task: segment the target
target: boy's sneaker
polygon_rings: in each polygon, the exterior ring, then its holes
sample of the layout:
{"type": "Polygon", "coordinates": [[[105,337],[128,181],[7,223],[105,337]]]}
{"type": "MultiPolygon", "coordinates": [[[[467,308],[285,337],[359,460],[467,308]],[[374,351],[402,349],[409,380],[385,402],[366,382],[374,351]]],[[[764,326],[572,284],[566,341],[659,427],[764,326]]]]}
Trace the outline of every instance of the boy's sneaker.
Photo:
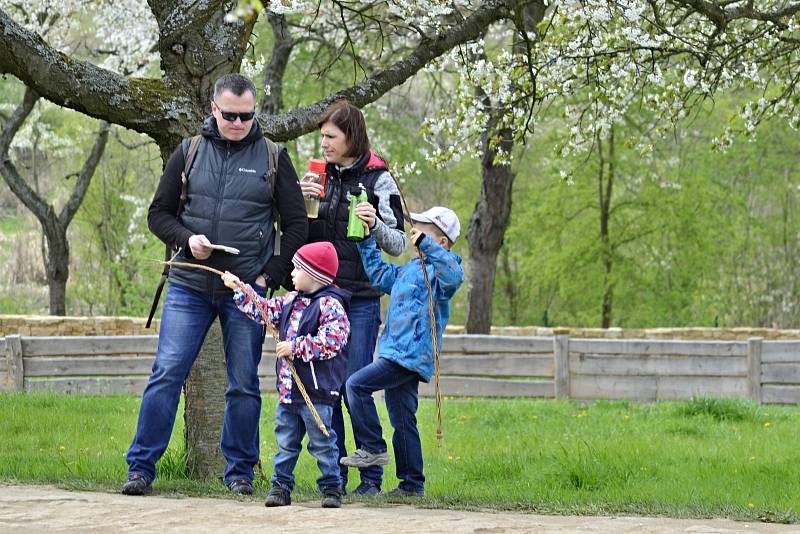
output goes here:
{"type": "Polygon", "coordinates": [[[134,473],[129,475],[127,480],[122,487],[121,492],[126,495],[146,495],[152,493],[152,483],[148,479],[141,475],[134,473]]]}
{"type": "Polygon", "coordinates": [[[322,508],[340,508],[342,503],[341,502],[341,492],[340,488],[336,487],[330,487],[322,490],[323,496],[321,504],[322,508]]]}
{"type": "Polygon", "coordinates": [[[418,497],[423,497],[425,494],[424,490],[408,490],[398,486],[398,487],[384,494],[388,497],[393,498],[418,497]]]}
{"type": "Polygon", "coordinates": [[[286,506],[291,504],[291,500],[290,491],[280,485],[274,484],[269,491],[265,503],[266,507],[286,506]]]}
{"type": "Polygon", "coordinates": [[[380,492],[380,487],[371,482],[367,481],[363,481],[352,493],[353,496],[363,496],[372,497],[377,496],[380,492]]]}
{"type": "Polygon", "coordinates": [[[340,464],[350,467],[363,468],[382,465],[387,465],[389,462],[388,452],[374,453],[369,452],[362,449],[357,449],[349,456],[342,457],[340,460],[340,464]]]}
{"type": "Polygon", "coordinates": [[[228,483],[228,487],[231,492],[235,494],[246,495],[251,495],[253,492],[253,488],[252,484],[249,480],[244,479],[238,480],[228,483]]]}

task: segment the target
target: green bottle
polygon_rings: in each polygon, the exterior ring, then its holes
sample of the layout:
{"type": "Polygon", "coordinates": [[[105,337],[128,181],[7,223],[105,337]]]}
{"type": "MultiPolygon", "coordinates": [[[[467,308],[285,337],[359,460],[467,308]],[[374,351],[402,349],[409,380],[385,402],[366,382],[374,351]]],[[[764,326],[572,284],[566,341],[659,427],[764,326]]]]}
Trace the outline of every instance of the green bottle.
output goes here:
{"type": "Polygon", "coordinates": [[[355,210],[356,206],[360,203],[368,200],[367,194],[363,184],[359,183],[358,187],[355,187],[350,190],[350,194],[349,217],[347,229],[347,239],[354,241],[362,241],[364,238],[364,222],[356,215],[355,210]]]}

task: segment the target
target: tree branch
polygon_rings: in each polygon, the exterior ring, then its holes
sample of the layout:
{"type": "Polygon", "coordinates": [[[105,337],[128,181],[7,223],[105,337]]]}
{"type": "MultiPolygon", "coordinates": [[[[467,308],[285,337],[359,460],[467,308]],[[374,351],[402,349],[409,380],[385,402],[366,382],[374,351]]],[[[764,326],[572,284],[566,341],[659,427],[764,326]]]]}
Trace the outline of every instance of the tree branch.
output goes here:
{"type": "Polygon", "coordinates": [[[268,16],[274,39],[274,45],[269,61],[264,70],[264,86],[270,88],[269,93],[263,97],[261,105],[261,113],[272,115],[279,114],[283,107],[282,92],[283,77],[291,54],[296,42],[292,37],[284,16],[269,12],[268,16]]]}
{"type": "Polygon", "coordinates": [[[280,142],[292,139],[316,129],[316,120],[329,105],[338,100],[346,99],[356,106],[361,107],[375,101],[390,90],[402,84],[432,60],[444,54],[457,45],[471,41],[481,36],[487,27],[493,23],[511,16],[510,4],[516,3],[499,0],[491,0],[486,2],[462,22],[449,28],[445,33],[441,33],[431,40],[422,40],[413,52],[366,80],[331,95],[311,105],[296,109],[280,116],[261,116],[260,120],[270,138],[280,142]]]}
{"type": "Polygon", "coordinates": [[[33,109],[40,96],[27,87],[21,104],[15,109],[10,118],[4,125],[0,138],[0,172],[11,190],[28,209],[42,222],[46,221],[52,209],[25,181],[20,175],[10,158],[9,152],[11,143],[22,125],[33,109]]]}
{"type": "Polygon", "coordinates": [[[12,74],[40,95],[58,105],[76,110],[93,117],[111,122],[158,138],[163,135],[165,127],[195,105],[188,96],[168,87],[160,80],[136,78],[127,78],[84,61],[74,59],[51,47],[40,37],[16,24],[4,11],[0,10],[0,49],[4,50],[0,57],[0,74],[12,74]]]}
{"type": "Polygon", "coordinates": [[[108,138],[110,127],[108,122],[103,121],[96,136],[94,145],[90,154],[79,173],[77,182],[73,191],[69,199],[63,207],[58,217],[59,222],[64,229],[68,226],[81,204],[90,184],[91,180],[102,157],[108,138]]]}

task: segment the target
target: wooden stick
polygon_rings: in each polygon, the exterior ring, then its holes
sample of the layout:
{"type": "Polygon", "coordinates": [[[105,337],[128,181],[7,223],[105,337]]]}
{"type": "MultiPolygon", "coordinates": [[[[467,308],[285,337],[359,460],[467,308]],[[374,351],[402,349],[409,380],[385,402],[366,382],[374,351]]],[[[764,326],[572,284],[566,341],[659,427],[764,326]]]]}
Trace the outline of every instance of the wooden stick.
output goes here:
{"type": "MultiPolygon", "coordinates": [[[[431,323],[432,349],[433,353],[435,370],[434,371],[435,406],[436,410],[436,430],[437,446],[441,447],[443,438],[442,417],[442,401],[440,383],[440,368],[438,342],[436,335],[436,326],[435,309],[433,299],[432,288],[425,264],[425,254],[417,247],[415,247],[420,260],[428,295],[429,312],[431,323]]],[[[411,213],[409,209],[403,193],[397,180],[392,176],[401,198],[401,203],[404,210],[404,218],[409,221],[412,228],[414,228],[414,223],[411,217],[411,213]]]]}
{"type": "MultiPolygon", "coordinates": [[[[318,427],[326,437],[329,437],[329,433],[324,423],[321,419],[310,398],[290,358],[284,357],[284,360],[293,376],[293,378],[318,427]]],[[[249,296],[259,310],[264,320],[264,324],[273,337],[276,343],[280,341],[278,332],[272,326],[268,320],[268,315],[261,303],[256,293],[248,291],[246,285],[240,281],[239,284],[240,289],[249,296]]],[[[224,272],[205,265],[191,263],[170,261],[162,261],[159,263],[164,263],[172,266],[192,268],[204,270],[217,274],[222,277],[224,272]]]]}

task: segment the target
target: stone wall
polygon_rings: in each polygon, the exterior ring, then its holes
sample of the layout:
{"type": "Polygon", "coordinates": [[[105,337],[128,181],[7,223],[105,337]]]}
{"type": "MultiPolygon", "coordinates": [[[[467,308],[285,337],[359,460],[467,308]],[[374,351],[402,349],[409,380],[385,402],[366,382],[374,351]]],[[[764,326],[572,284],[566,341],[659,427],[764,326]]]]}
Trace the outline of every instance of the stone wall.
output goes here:
{"type": "MultiPolygon", "coordinates": [[[[734,328],[668,328],[634,329],[611,328],[607,329],[591,328],[572,328],[564,327],[550,328],[530,326],[531,327],[493,327],[491,333],[495,335],[538,336],[552,336],[556,334],[567,334],[574,338],[639,339],[728,340],[746,340],[751,337],[761,337],[767,340],[800,339],[800,329],[786,330],[744,327],[734,328]]],[[[15,334],[28,336],[117,335],[152,335],[158,333],[159,321],[154,319],[151,329],[145,329],[145,318],[119,317],[64,317],[42,316],[0,315],[0,337],[15,334]]],[[[459,325],[451,325],[447,327],[447,334],[464,334],[464,327],[459,325]]]]}
{"type": "Polygon", "coordinates": [[[16,334],[26,336],[95,336],[126,335],[153,335],[158,333],[159,321],[154,319],[150,329],[145,328],[146,318],[94,316],[96,317],[67,317],[12,315],[0,315],[0,337],[16,334]]]}

